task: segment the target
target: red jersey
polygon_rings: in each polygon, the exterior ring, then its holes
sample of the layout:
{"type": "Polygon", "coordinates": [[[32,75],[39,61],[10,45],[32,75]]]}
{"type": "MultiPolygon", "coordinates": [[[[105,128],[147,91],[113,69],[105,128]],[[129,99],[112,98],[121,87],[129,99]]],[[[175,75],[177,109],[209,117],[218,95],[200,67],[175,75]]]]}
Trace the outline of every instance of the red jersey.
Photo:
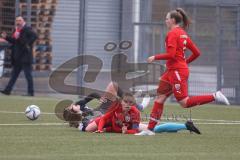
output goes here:
{"type": "Polygon", "coordinates": [[[98,130],[101,131],[102,131],[105,127],[107,132],[111,132],[122,133],[122,128],[123,126],[127,126],[127,132],[125,133],[132,134],[137,133],[140,121],[140,113],[136,107],[134,106],[133,105],[127,113],[125,113],[123,112],[121,103],[115,103],[114,109],[108,112],[103,116],[100,118],[98,126],[98,130]]]}
{"type": "Polygon", "coordinates": [[[180,27],[177,27],[168,32],[168,33],[165,40],[166,50],[166,52],[168,53],[155,55],[155,60],[167,60],[166,65],[168,69],[187,69],[188,67],[188,65],[187,64],[191,62],[197,58],[200,54],[200,51],[192,41],[185,31],[180,27]],[[186,60],[185,53],[186,49],[190,49],[192,53],[192,55],[188,58],[186,60]]]}

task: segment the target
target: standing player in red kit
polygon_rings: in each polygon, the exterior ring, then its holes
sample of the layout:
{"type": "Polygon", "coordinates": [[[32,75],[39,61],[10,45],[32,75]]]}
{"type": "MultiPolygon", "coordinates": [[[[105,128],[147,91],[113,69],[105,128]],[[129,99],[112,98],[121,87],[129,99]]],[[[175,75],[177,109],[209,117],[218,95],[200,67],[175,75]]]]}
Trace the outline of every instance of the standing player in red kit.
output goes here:
{"type": "Polygon", "coordinates": [[[189,73],[188,64],[195,60],[200,54],[199,50],[187,34],[184,29],[187,29],[189,27],[190,21],[184,10],[180,8],[169,12],[166,17],[166,24],[169,31],[165,40],[166,53],[160,54],[155,55],[148,58],[149,64],[155,60],[166,60],[166,65],[167,69],[165,73],[161,77],[157,91],[158,95],[154,102],[154,105],[151,112],[150,119],[148,126],[148,130],[140,132],[138,135],[151,135],[151,132],[154,128],[161,116],[163,111],[163,107],[164,103],[169,96],[173,93],[175,97],[180,104],[184,108],[188,108],[216,101],[223,103],[227,105],[230,105],[226,97],[219,91],[213,94],[209,95],[204,95],[189,97],[188,94],[188,81],[189,73]],[[185,56],[185,52],[188,48],[192,53],[187,59],[185,56]]]}

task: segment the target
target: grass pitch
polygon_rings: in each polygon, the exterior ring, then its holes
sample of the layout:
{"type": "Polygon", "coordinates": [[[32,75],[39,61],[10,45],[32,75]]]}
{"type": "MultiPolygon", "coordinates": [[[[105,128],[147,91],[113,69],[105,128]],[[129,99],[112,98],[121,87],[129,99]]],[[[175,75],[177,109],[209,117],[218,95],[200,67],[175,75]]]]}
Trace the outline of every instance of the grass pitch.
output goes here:
{"type": "MultiPolygon", "coordinates": [[[[34,159],[43,160],[74,160],[78,159],[89,160],[113,160],[121,160],[125,159],[138,160],[142,159],[146,160],[159,160],[157,159],[169,160],[239,160],[240,154],[240,106],[232,106],[228,107],[219,105],[208,105],[197,107],[192,109],[192,119],[198,119],[194,121],[202,132],[202,135],[191,134],[187,131],[183,131],[176,133],[169,133],[157,134],[154,136],[140,136],[104,133],[105,134],[83,133],[71,128],[66,125],[54,115],[50,114],[42,114],[39,119],[35,121],[31,121],[26,118],[23,113],[17,112],[24,112],[26,107],[31,104],[35,104],[39,106],[42,112],[54,112],[54,107],[61,100],[48,98],[32,98],[13,96],[0,96],[0,160],[30,160],[34,159]]],[[[189,110],[183,109],[178,105],[174,105],[167,104],[165,107],[165,117],[170,121],[186,117],[189,115],[189,110]]],[[[149,107],[142,115],[148,114],[150,109],[149,107]]]]}

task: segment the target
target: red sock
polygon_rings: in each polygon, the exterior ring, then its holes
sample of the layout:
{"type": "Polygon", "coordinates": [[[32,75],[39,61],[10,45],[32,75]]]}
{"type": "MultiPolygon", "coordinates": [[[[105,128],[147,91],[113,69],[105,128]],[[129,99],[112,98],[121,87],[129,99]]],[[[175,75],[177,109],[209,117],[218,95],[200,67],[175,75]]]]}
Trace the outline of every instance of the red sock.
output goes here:
{"type": "Polygon", "coordinates": [[[155,126],[157,123],[156,119],[157,120],[159,120],[162,114],[163,110],[163,104],[157,103],[159,102],[154,102],[154,105],[150,115],[150,119],[151,118],[148,125],[148,129],[153,130],[155,126]],[[154,119],[156,120],[153,120],[154,119]]]}
{"type": "Polygon", "coordinates": [[[189,99],[187,101],[186,106],[187,104],[186,108],[189,108],[197,105],[201,105],[204,104],[209,103],[215,100],[213,95],[205,95],[203,96],[197,96],[189,97],[189,99]]]}

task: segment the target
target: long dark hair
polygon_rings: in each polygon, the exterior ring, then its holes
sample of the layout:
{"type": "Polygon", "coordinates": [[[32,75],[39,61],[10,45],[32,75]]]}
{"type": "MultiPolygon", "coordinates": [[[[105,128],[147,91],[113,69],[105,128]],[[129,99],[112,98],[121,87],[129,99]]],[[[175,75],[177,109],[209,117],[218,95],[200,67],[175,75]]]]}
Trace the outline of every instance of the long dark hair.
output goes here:
{"type": "Polygon", "coordinates": [[[187,15],[185,11],[181,8],[177,8],[176,10],[173,10],[169,12],[170,14],[170,18],[174,18],[176,23],[177,24],[181,24],[182,22],[182,27],[185,29],[187,29],[191,23],[191,21],[189,17],[187,15]]]}
{"type": "Polygon", "coordinates": [[[72,127],[78,128],[79,124],[79,121],[83,120],[82,119],[82,115],[74,112],[72,109],[66,108],[65,108],[63,112],[63,117],[65,121],[69,122],[69,126],[72,127]]]}

